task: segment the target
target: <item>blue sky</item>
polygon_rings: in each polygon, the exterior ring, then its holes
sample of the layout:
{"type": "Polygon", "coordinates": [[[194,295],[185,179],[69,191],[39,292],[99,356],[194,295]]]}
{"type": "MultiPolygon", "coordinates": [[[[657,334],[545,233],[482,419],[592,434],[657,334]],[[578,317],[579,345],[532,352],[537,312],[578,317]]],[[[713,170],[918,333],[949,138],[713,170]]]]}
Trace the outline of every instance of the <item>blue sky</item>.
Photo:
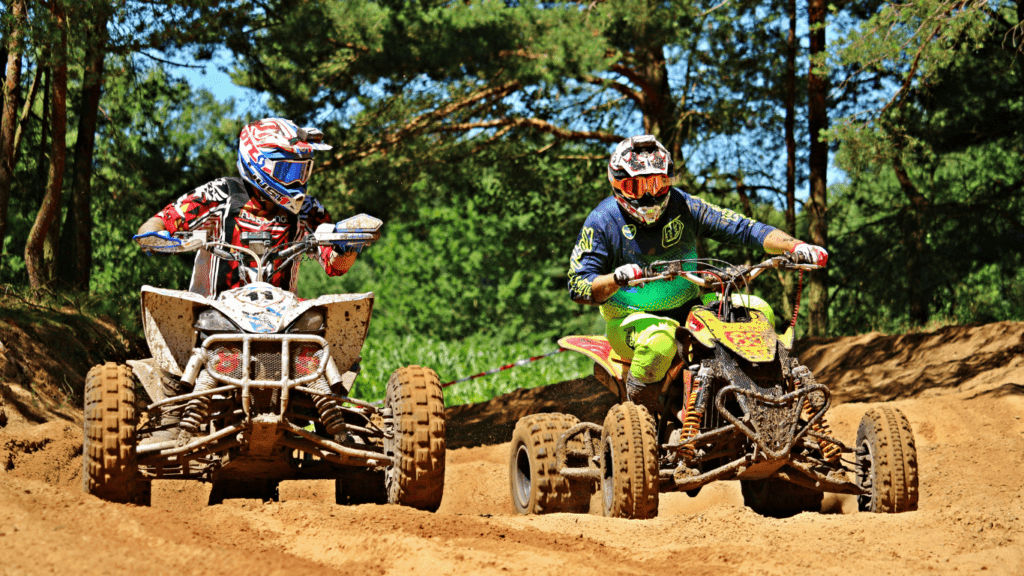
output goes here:
{"type": "MultiPolygon", "coordinates": [[[[231,65],[230,56],[226,51],[222,50],[216,53],[213,60],[208,62],[196,61],[190,62],[188,67],[180,66],[171,66],[167,67],[170,74],[183,78],[190,83],[193,88],[206,90],[213,94],[216,99],[223,102],[233,98],[235,102],[235,111],[243,113],[250,110],[251,115],[264,115],[266,97],[253,90],[235,85],[225,69],[231,65]]],[[[181,62],[181,58],[163,57],[172,62],[181,62]]]]}

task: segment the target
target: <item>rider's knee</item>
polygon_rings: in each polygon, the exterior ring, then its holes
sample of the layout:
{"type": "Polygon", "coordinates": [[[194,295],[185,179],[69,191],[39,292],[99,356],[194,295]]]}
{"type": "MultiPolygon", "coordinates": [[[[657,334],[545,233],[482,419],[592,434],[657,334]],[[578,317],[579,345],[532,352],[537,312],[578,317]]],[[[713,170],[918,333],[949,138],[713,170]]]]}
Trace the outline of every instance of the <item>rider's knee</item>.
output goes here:
{"type": "Polygon", "coordinates": [[[637,334],[631,373],[642,382],[646,383],[657,382],[664,378],[671,364],[676,352],[675,335],[675,328],[666,323],[649,326],[637,334]]]}

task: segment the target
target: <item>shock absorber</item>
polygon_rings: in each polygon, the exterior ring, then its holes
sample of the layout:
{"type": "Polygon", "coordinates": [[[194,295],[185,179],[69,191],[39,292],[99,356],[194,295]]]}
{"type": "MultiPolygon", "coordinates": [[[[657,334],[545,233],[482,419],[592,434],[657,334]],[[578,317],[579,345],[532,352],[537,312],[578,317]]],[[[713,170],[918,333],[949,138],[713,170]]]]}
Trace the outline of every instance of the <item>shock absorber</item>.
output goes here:
{"type": "MultiPolygon", "coordinates": [[[[203,421],[207,417],[210,404],[210,396],[200,396],[189,401],[184,408],[180,423],[181,433],[178,439],[178,444],[183,445],[194,436],[198,434],[199,428],[203,421]]],[[[193,392],[201,392],[213,389],[216,382],[204,368],[198,376],[193,392]]]]}
{"type": "MultiPolygon", "coordinates": [[[[344,412],[336,399],[327,396],[315,395],[314,402],[322,422],[328,433],[334,436],[344,434],[345,430],[344,412]]],[[[331,395],[332,393],[330,387],[325,378],[321,377],[311,384],[310,388],[322,394],[331,395]]]]}
{"type": "MultiPolygon", "coordinates": [[[[820,437],[815,437],[825,460],[832,463],[841,455],[841,448],[833,442],[820,437]]],[[[816,383],[810,370],[804,366],[800,366],[793,370],[796,390],[803,387],[805,383],[814,384],[816,383]]],[[[832,433],[824,415],[816,422],[810,426],[813,431],[824,436],[831,436],[832,433]]],[[[808,394],[803,401],[802,417],[809,421],[815,411],[808,394]]]]}
{"type": "Polygon", "coordinates": [[[696,448],[690,440],[697,436],[705,412],[707,397],[707,384],[712,380],[711,368],[707,365],[702,365],[693,379],[690,392],[686,406],[686,414],[683,420],[683,426],[680,433],[680,441],[683,445],[681,451],[686,458],[691,459],[696,456],[696,448]]]}
{"type": "Polygon", "coordinates": [[[698,381],[695,380],[687,401],[686,408],[686,413],[680,435],[680,441],[682,445],[681,451],[687,459],[693,459],[696,453],[695,446],[688,441],[696,436],[699,431],[699,427],[703,416],[702,412],[696,411],[696,401],[698,393],[698,381]]]}

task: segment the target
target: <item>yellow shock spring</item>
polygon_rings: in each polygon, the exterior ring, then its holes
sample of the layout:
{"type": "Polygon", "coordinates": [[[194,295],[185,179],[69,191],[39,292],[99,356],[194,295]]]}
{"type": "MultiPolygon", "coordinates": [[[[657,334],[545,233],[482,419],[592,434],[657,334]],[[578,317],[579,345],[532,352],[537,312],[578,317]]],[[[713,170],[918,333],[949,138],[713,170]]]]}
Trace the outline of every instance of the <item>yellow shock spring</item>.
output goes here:
{"type": "MultiPolygon", "coordinates": [[[[816,440],[826,461],[831,462],[837,459],[841,453],[841,449],[834,443],[819,437],[816,440]]],[[[828,424],[823,416],[818,422],[814,423],[811,427],[816,433],[828,436],[832,435],[828,424]]],[[[804,418],[809,420],[813,413],[813,408],[808,397],[805,397],[803,402],[804,418]]]]}
{"type": "Polygon", "coordinates": [[[682,451],[687,458],[692,459],[696,452],[694,444],[687,442],[698,434],[703,413],[696,410],[695,405],[699,386],[694,381],[687,403],[686,410],[686,414],[680,436],[680,442],[683,443],[682,451]]]}

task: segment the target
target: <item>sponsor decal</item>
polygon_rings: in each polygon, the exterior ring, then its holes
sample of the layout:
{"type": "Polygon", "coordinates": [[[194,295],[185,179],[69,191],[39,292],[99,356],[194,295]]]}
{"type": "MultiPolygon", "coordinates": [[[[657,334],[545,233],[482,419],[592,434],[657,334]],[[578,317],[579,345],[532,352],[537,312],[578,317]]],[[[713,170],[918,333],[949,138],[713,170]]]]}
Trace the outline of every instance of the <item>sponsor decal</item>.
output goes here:
{"type": "Polygon", "coordinates": [[[757,351],[765,348],[767,344],[763,334],[759,332],[751,331],[727,331],[725,334],[726,339],[738,349],[742,351],[757,351]]]}
{"type": "Polygon", "coordinates": [[[638,335],[634,327],[628,327],[625,331],[625,340],[629,348],[635,349],[638,335]]]}
{"type": "Polygon", "coordinates": [[[634,239],[636,232],[636,226],[632,224],[627,224],[622,227],[622,233],[625,238],[629,240],[634,239]]]}
{"type": "Polygon", "coordinates": [[[680,219],[681,217],[678,216],[666,224],[663,229],[662,245],[665,249],[676,244],[681,240],[684,226],[680,219]]]}
{"type": "Polygon", "coordinates": [[[696,317],[691,316],[689,319],[688,326],[691,329],[695,331],[702,331],[705,327],[703,323],[699,321],[696,317]]]}
{"type": "MultiPolygon", "coordinates": [[[[275,291],[265,287],[251,286],[243,289],[236,293],[235,298],[246,305],[266,308],[272,305],[282,302],[286,299],[285,293],[275,291]]],[[[247,311],[246,314],[251,314],[247,311]]]]}
{"type": "Polygon", "coordinates": [[[741,216],[733,210],[727,209],[721,209],[721,217],[723,221],[730,222],[735,222],[740,220],[741,216]]]}

